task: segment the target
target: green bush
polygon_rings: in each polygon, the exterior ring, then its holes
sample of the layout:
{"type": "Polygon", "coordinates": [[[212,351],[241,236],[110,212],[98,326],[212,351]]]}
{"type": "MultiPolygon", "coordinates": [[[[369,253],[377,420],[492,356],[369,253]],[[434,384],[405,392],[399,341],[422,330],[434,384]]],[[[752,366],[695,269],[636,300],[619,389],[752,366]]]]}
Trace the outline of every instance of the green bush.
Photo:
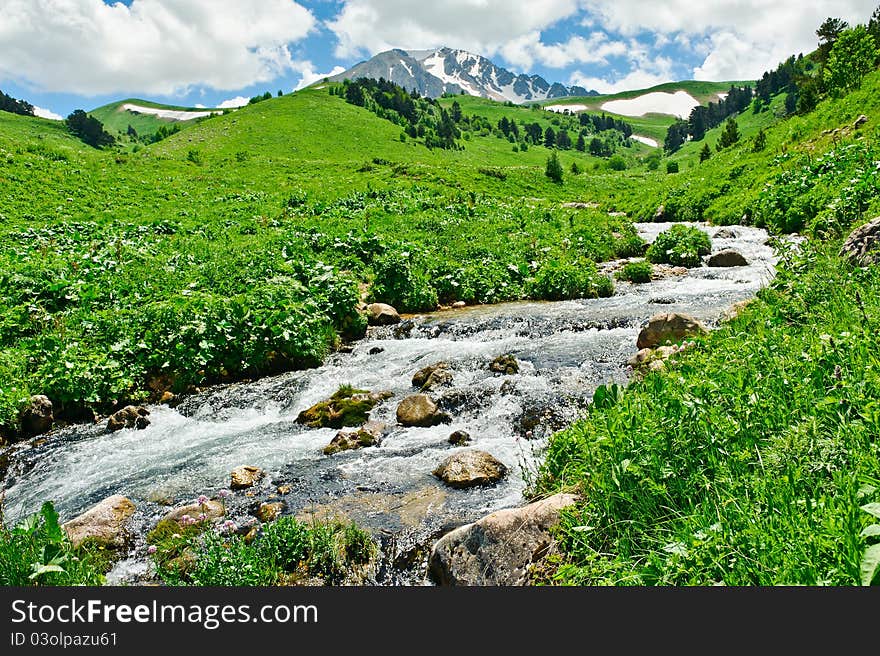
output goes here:
{"type": "Polygon", "coordinates": [[[646,256],[649,261],[655,263],[667,263],[675,266],[696,267],[701,263],[701,257],[711,253],[711,241],[708,235],[698,228],[686,225],[676,224],[669,229],[659,234],[655,241],[647,250],[646,256]]]}
{"type": "Polygon", "coordinates": [[[376,259],[373,266],[375,277],[371,295],[373,300],[389,304],[403,312],[417,312],[434,310],[438,303],[437,292],[432,285],[417,255],[410,251],[394,251],[376,259]]]}
{"type": "Polygon", "coordinates": [[[103,572],[106,568],[106,558],[86,547],[74,548],[59,524],[58,515],[51,502],[45,502],[39,512],[27,518],[13,528],[8,527],[4,522],[0,523],[0,586],[20,586],[43,585],[72,586],[80,585],[97,586],[103,584],[103,572]]]}
{"type": "Polygon", "coordinates": [[[622,269],[618,271],[616,275],[618,279],[627,280],[634,283],[645,283],[650,282],[652,275],[652,267],[650,262],[643,261],[637,262],[628,262],[622,269]]]}
{"type": "Polygon", "coordinates": [[[355,525],[335,522],[306,524],[288,516],[266,525],[251,541],[236,533],[226,535],[209,530],[202,534],[176,534],[173,539],[158,542],[153,557],[160,575],[166,583],[205,586],[272,586],[301,577],[320,577],[330,584],[342,582],[354,566],[366,564],[376,556],[377,548],[370,535],[355,525]]]}
{"type": "Polygon", "coordinates": [[[569,300],[573,299],[607,297],[614,294],[613,283],[609,277],[599,274],[594,263],[581,259],[555,259],[545,261],[527,287],[527,293],[530,298],[542,300],[569,300]]]}

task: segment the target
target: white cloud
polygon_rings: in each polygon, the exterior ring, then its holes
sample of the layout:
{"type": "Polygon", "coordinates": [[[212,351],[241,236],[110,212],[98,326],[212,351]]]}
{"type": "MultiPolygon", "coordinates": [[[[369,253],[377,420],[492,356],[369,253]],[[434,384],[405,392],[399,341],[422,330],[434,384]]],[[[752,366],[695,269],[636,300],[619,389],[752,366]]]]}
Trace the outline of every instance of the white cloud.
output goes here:
{"type": "Polygon", "coordinates": [[[464,49],[489,56],[494,55],[502,46],[535,30],[539,31],[577,12],[579,0],[448,0],[441,2],[414,3],[410,0],[345,0],[341,10],[334,20],[328,22],[327,27],[334,32],[338,40],[336,54],[342,58],[365,54],[372,55],[391,48],[418,49],[445,46],[464,49]]]}
{"type": "Polygon", "coordinates": [[[301,78],[297,84],[294,90],[298,90],[306,87],[326,77],[331,77],[339,74],[347,70],[341,66],[336,66],[328,73],[318,73],[312,70],[310,63],[309,66],[303,69],[301,78]]]}
{"type": "Polygon", "coordinates": [[[675,41],[694,44],[696,53],[705,54],[704,62],[693,70],[696,79],[751,79],[793,54],[811,52],[817,45],[816,29],[827,16],[843,18],[853,24],[866,21],[876,5],[876,0],[760,0],[716,0],[712,2],[694,2],[690,0],[667,0],[662,3],[653,3],[648,11],[643,0],[583,0],[583,4],[600,27],[624,34],[635,35],[644,31],[666,34],[680,33],[675,41]]]}
{"type": "Polygon", "coordinates": [[[216,106],[217,109],[232,109],[239,108],[248,104],[250,100],[250,98],[242,96],[237,96],[223,101],[216,106]]]}
{"type": "Polygon", "coordinates": [[[166,95],[177,94],[196,84],[227,91],[272,79],[289,70],[299,70],[292,56],[288,45],[304,38],[317,24],[312,12],[291,0],[133,0],[130,7],[120,3],[109,5],[99,0],[4,0],[0,20],[0,79],[14,80],[40,89],[89,95],[138,91],[166,95]]]}
{"type": "Polygon", "coordinates": [[[573,36],[566,42],[547,45],[541,41],[540,31],[534,31],[510,41],[500,48],[500,54],[513,65],[527,70],[532,67],[535,61],[551,68],[564,68],[576,63],[584,63],[605,64],[609,56],[624,56],[627,52],[627,45],[621,41],[611,41],[604,33],[598,32],[591,33],[587,39],[582,36],[573,36]]]}
{"type": "Polygon", "coordinates": [[[48,109],[42,108],[34,105],[34,114],[38,117],[53,120],[59,121],[64,120],[63,117],[55,113],[48,109]]]}

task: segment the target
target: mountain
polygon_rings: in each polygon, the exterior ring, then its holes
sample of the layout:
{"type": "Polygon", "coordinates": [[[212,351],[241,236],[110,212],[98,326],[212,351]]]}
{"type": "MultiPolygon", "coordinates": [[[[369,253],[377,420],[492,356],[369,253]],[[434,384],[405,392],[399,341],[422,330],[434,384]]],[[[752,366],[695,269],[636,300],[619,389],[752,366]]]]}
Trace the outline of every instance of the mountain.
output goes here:
{"type": "Polygon", "coordinates": [[[336,81],[365,77],[374,79],[385,78],[409,90],[415,89],[422,95],[435,98],[447,93],[457,94],[462,93],[503,102],[508,101],[520,104],[530,101],[576,96],[594,96],[598,93],[578,86],[568,87],[559,83],[550,83],[538,75],[517,75],[496,65],[484,57],[462,50],[441,48],[437,50],[406,51],[398,49],[383,52],[330,79],[336,81]]]}

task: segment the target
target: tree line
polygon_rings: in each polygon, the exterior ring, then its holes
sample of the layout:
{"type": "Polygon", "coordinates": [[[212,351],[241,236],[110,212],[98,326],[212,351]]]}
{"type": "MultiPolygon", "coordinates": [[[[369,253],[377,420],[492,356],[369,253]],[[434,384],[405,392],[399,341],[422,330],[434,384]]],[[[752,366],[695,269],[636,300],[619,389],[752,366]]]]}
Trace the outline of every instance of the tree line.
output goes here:
{"type": "Polygon", "coordinates": [[[16,114],[30,116],[34,116],[34,106],[25,100],[18,100],[0,91],[0,110],[16,114]]]}
{"type": "MultiPolygon", "coordinates": [[[[676,152],[687,140],[698,141],[705,135],[705,131],[720,124],[727,117],[744,111],[750,102],[753,111],[757,113],[768,110],[772,99],[784,93],[784,115],[809,113],[822,99],[831,96],[838,97],[861,87],[863,79],[880,64],[880,6],[877,6],[866,24],[857,24],[854,28],[841,18],[827,17],[817,29],[818,45],[816,50],[808,55],[792,55],[774,69],[766,71],[755,84],[754,98],[747,102],[743,92],[750,89],[744,86],[733,100],[730,92],[721,107],[696,107],[687,121],[677,120],[668,130],[664,146],[668,153],[676,152]]],[[[710,151],[704,148],[700,158],[708,158],[710,151]]]]}
{"type": "Polygon", "coordinates": [[[668,128],[664,143],[664,148],[668,154],[672,154],[681,148],[687,140],[698,141],[703,139],[707,131],[722,124],[728,118],[742,112],[751,104],[753,95],[752,86],[737,87],[732,84],[724,99],[717,102],[710,102],[707,106],[701,105],[693,108],[687,120],[678,119],[668,128]]]}

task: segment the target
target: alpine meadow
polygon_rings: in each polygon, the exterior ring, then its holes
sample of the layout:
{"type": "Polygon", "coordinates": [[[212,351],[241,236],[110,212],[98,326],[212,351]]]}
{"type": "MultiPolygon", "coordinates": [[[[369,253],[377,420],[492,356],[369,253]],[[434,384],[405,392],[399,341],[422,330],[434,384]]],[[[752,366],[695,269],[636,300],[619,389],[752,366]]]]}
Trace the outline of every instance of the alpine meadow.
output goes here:
{"type": "Polygon", "coordinates": [[[252,585],[867,586],[880,581],[880,7],[856,25],[833,17],[814,27],[817,49],[778,61],[757,80],[678,81],[609,95],[509,72],[461,50],[394,50],[291,92],[266,90],[234,107],[168,105],[135,97],[72,112],[62,121],[39,118],[29,99],[0,96],[0,585],[252,585]]]}

